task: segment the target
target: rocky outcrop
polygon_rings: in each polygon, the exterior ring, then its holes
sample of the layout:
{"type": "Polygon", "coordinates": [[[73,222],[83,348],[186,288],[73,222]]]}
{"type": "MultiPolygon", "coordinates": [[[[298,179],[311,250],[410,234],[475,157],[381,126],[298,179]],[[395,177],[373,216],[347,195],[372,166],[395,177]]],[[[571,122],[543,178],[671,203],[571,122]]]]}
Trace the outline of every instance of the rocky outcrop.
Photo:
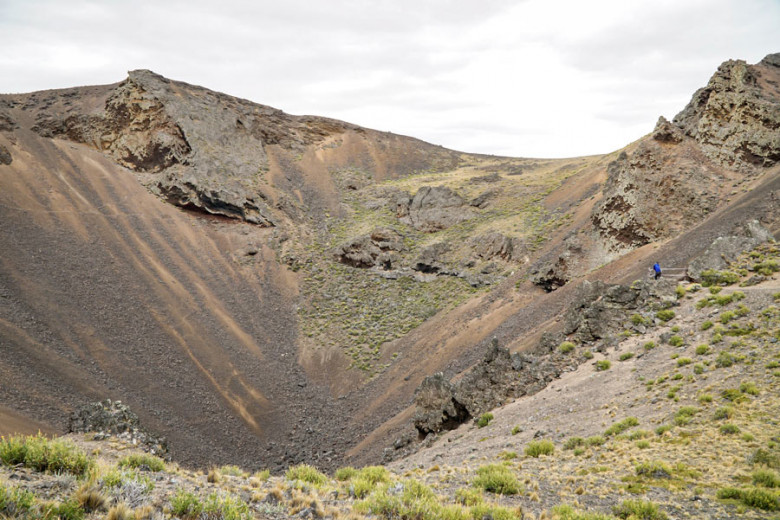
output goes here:
{"type": "Polygon", "coordinates": [[[591,282],[586,280],[579,286],[574,300],[567,310],[564,318],[563,333],[582,343],[591,343],[610,338],[625,329],[629,314],[647,308],[649,302],[656,302],[663,306],[676,305],[676,298],[674,292],[677,281],[663,279],[654,283],[638,281],[629,286],[618,284],[609,284],[599,281],[591,282]]]}
{"type": "Polygon", "coordinates": [[[201,185],[195,178],[171,175],[158,182],[157,188],[167,201],[177,206],[207,214],[242,220],[263,227],[270,227],[276,225],[275,220],[270,210],[263,200],[261,193],[253,194],[247,193],[240,184],[234,184],[230,187],[212,188],[201,185]]]}
{"type": "Polygon", "coordinates": [[[11,116],[3,111],[0,111],[0,131],[4,131],[9,132],[19,127],[16,123],[11,117],[11,116]]]}
{"type": "Polygon", "coordinates": [[[497,232],[489,232],[472,238],[469,242],[475,254],[480,258],[484,260],[500,259],[505,261],[518,262],[526,261],[527,249],[524,242],[520,239],[515,237],[510,237],[497,232]]]}
{"type": "Polygon", "coordinates": [[[499,346],[497,340],[493,338],[482,361],[455,383],[446,380],[441,372],[425,378],[415,394],[415,406],[414,425],[421,437],[428,434],[453,429],[474,417],[503,404],[509,399],[539,391],[568,367],[577,362],[570,357],[558,355],[542,342],[533,353],[510,354],[508,350],[499,346]]]}
{"type": "Polygon", "coordinates": [[[10,165],[13,160],[10,152],[4,145],[0,144],[0,165],[10,165]]]}
{"type": "Polygon", "coordinates": [[[464,199],[448,187],[442,186],[424,186],[419,189],[413,198],[405,197],[399,197],[396,203],[396,215],[400,221],[420,231],[429,232],[434,232],[444,229],[473,217],[464,199]]]}
{"type": "Polygon", "coordinates": [[[742,60],[730,60],[721,65],[705,87],[697,91],[688,105],[673,120],[687,135],[696,140],[709,158],[727,167],[742,170],[770,166],[780,161],[780,89],[777,84],[780,77],[780,54],[773,54],[768,56],[757,65],[748,65],[742,60]]]}
{"type": "Polygon", "coordinates": [[[716,208],[719,200],[718,188],[722,180],[721,173],[715,168],[689,144],[676,141],[679,136],[662,120],[659,124],[654,135],[659,139],[644,140],[631,156],[623,152],[607,167],[608,177],[603,188],[603,199],[594,208],[591,215],[592,222],[610,250],[623,252],[665,237],[671,236],[701,219],[716,208]]]}
{"type": "Polygon", "coordinates": [[[555,290],[569,282],[575,269],[583,255],[583,247],[581,242],[575,235],[565,239],[562,247],[563,251],[557,250],[552,255],[541,259],[530,269],[531,279],[532,283],[543,288],[547,293],[555,290]]]}
{"type": "Polygon", "coordinates": [[[357,237],[336,248],[334,255],[338,262],[357,268],[365,268],[380,267],[386,270],[393,268],[399,258],[397,253],[406,249],[403,243],[403,236],[392,228],[375,228],[370,234],[357,237]]]}
{"type": "Polygon", "coordinates": [[[716,238],[702,255],[690,262],[688,269],[688,276],[692,281],[700,282],[702,272],[709,269],[721,270],[726,268],[730,262],[734,261],[743,252],[752,249],[758,245],[773,239],[772,234],[755,220],[748,223],[741,229],[732,235],[716,238]]]}
{"type": "Polygon", "coordinates": [[[431,245],[423,249],[412,265],[413,270],[424,273],[433,273],[450,274],[446,272],[446,263],[444,257],[445,254],[450,251],[450,245],[444,242],[440,242],[431,245]]]}
{"type": "Polygon", "coordinates": [[[141,428],[139,417],[120,401],[113,401],[109,399],[101,402],[94,402],[83,406],[72,413],[69,419],[68,432],[83,433],[90,432],[96,434],[96,438],[106,438],[112,435],[118,436],[122,439],[136,445],[140,445],[153,454],[164,455],[168,452],[167,441],[163,438],[152,435],[141,428]]]}

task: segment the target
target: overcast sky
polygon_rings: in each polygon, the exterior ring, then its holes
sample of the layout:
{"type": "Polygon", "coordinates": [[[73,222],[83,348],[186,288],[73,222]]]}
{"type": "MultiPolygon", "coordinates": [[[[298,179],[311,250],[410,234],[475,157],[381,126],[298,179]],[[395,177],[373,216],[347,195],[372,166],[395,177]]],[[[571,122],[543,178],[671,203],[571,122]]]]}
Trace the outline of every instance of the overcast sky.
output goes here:
{"type": "Polygon", "coordinates": [[[254,1],[150,0],[0,0],[0,93],[121,82],[128,70],[146,68],[169,77],[279,108],[290,113],[329,116],[372,128],[413,136],[457,150],[514,156],[563,157],[611,152],[651,131],[659,115],[671,119],[707,81],[722,61],[732,58],[755,63],[771,52],[780,52],[780,0],[427,0],[260,0],[254,1]]]}

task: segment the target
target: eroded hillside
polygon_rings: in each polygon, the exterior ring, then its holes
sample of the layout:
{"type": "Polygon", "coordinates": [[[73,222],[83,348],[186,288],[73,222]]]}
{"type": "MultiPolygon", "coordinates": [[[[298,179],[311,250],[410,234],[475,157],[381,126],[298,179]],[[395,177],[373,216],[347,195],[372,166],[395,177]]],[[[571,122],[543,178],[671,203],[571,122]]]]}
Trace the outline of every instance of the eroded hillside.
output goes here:
{"type": "MultiPolygon", "coordinates": [[[[777,233],[779,64],[774,54],[757,65],[728,61],[672,124],[662,119],[650,135],[614,154],[562,160],[500,158],[454,152],[413,139],[314,116],[298,116],[136,70],[123,83],[0,97],[0,249],[0,339],[4,348],[0,414],[11,424],[64,430],[68,413],[82,403],[110,398],[128,402],[150,428],[169,437],[174,457],[184,461],[241,463],[250,467],[281,467],[306,460],[330,468],[344,460],[376,462],[393,442],[408,451],[416,434],[409,405],[424,378],[440,371],[453,378],[479,361],[492,337],[511,350],[538,354],[543,333],[561,333],[557,317],[572,306],[581,280],[629,281],[643,276],[654,260],[682,268],[706,249],[715,237],[736,234],[750,219],[777,233]]],[[[529,380],[535,391],[560,374],[560,367],[529,380]]],[[[482,411],[478,405],[462,421],[482,411]]]]}

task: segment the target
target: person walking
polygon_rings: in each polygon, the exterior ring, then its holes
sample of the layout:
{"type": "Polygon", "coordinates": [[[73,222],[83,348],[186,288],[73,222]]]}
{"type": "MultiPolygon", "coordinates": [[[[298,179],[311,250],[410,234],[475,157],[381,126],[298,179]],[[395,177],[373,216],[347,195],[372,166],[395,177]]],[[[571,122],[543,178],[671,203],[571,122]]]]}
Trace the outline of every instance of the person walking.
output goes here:
{"type": "Polygon", "coordinates": [[[654,279],[657,280],[661,277],[662,273],[660,266],[658,262],[655,262],[653,266],[654,274],[654,279]]]}

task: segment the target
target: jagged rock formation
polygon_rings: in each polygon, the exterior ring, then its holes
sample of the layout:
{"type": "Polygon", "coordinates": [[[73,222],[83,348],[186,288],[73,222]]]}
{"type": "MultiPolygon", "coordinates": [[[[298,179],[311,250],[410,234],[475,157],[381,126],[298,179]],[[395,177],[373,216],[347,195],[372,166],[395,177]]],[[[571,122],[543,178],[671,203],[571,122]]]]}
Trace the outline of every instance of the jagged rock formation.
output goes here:
{"type": "Polygon", "coordinates": [[[699,282],[703,271],[710,269],[720,270],[725,268],[729,263],[735,260],[740,253],[753,248],[760,244],[773,239],[772,235],[757,221],[751,221],[744,225],[736,234],[717,238],[703,254],[691,262],[688,267],[688,275],[691,280],[699,282]]]}
{"type": "Polygon", "coordinates": [[[570,236],[565,239],[562,248],[562,252],[554,251],[551,257],[544,257],[535,265],[530,270],[532,283],[541,287],[546,291],[550,292],[564,285],[570,281],[573,272],[580,261],[583,251],[583,247],[581,241],[575,236],[570,236]]]}
{"type": "Polygon", "coordinates": [[[387,228],[375,228],[370,234],[357,237],[338,247],[334,252],[334,256],[339,262],[353,267],[362,268],[381,267],[386,270],[391,269],[398,259],[398,253],[406,249],[403,243],[403,236],[395,230],[387,228]]]}
{"type": "Polygon", "coordinates": [[[747,65],[743,60],[730,60],[722,64],[706,86],[695,93],[690,103],[674,119],[674,123],[700,144],[704,153],[719,164],[741,170],[749,170],[755,167],[768,167],[780,161],[780,86],[780,54],[770,54],[757,65],[747,65]]]}
{"type": "Polygon", "coordinates": [[[470,218],[471,214],[465,200],[459,195],[449,188],[444,186],[426,186],[419,189],[414,197],[402,196],[397,200],[396,209],[396,214],[401,222],[411,226],[420,231],[429,232],[435,232],[449,227],[470,218]]]}
{"type": "Polygon", "coordinates": [[[4,145],[0,144],[0,165],[10,165],[13,160],[11,155],[8,149],[4,145]]]}
{"type": "Polygon", "coordinates": [[[142,428],[138,416],[127,406],[120,401],[113,401],[109,399],[104,401],[90,403],[81,407],[72,413],[69,419],[68,432],[83,433],[91,432],[96,434],[95,439],[102,439],[111,435],[115,435],[134,445],[141,445],[151,453],[162,456],[168,452],[167,441],[162,437],[154,436],[142,428]]]}
{"type": "Polygon", "coordinates": [[[484,260],[500,259],[505,261],[518,262],[523,262],[527,254],[526,247],[522,240],[515,237],[510,237],[497,232],[490,232],[474,237],[469,241],[475,254],[480,258],[484,260]]]}

